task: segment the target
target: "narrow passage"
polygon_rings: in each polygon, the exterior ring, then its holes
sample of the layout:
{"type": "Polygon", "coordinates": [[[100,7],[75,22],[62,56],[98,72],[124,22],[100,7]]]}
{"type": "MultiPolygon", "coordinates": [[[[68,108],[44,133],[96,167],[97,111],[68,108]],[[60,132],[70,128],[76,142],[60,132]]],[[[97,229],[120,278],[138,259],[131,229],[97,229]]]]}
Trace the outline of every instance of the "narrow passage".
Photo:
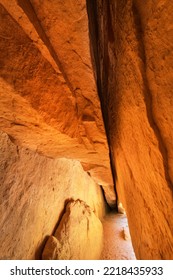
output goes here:
{"type": "Polygon", "coordinates": [[[132,245],[128,227],[128,223],[127,220],[126,215],[122,214],[118,214],[114,212],[110,212],[105,218],[102,223],[103,223],[104,237],[104,243],[103,250],[101,256],[101,260],[132,260],[136,259],[132,245]]]}

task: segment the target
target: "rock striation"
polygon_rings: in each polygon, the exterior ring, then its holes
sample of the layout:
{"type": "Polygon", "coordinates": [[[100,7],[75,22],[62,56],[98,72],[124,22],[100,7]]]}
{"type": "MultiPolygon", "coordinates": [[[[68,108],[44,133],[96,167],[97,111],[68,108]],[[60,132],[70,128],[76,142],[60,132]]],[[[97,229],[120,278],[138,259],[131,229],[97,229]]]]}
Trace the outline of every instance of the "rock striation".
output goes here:
{"type": "Polygon", "coordinates": [[[86,171],[88,171],[95,181],[106,188],[111,195],[111,205],[115,206],[116,197],[113,185],[112,174],[110,166],[109,152],[96,84],[90,55],[87,11],[85,1],[47,1],[34,1],[0,0],[0,15],[1,19],[0,36],[0,59],[1,63],[0,78],[0,129],[8,134],[17,145],[21,145],[48,157],[55,158],[66,158],[79,160],[86,171]]]}
{"type": "Polygon", "coordinates": [[[142,1],[138,0],[116,1],[97,0],[93,1],[88,0],[87,3],[90,27],[90,36],[92,44],[92,54],[97,75],[97,82],[111,153],[119,200],[125,208],[128,218],[132,242],[138,259],[173,259],[173,222],[172,218],[173,208],[173,159],[172,155],[173,151],[172,143],[173,137],[173,112],[172,108],[173,94],[173,45],[172,41],[173,33],[173,24],[172,20],[173,6],[172,1],[142,1]]]}

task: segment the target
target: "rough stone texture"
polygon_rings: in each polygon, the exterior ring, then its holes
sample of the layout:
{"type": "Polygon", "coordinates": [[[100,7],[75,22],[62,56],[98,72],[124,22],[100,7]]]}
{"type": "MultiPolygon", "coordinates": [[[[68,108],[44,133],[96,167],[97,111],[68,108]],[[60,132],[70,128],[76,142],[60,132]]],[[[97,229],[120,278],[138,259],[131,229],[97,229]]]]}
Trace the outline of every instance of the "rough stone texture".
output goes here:
{"type": "Polygon", "coordinates": [[[1,249],[0,252],[0,259],[29,259],[40,258],[42,249],[48,236],[53,233],[58,221],[61,217],[67,200],[79,199],[84,201],[101,220],[105,213],[105,207],[102,192],[100,188],[86,172],[84,172],[79,162],[74,160],[60,159],[50,159],[24,148],[20,148],[12,143],[5,133],[0,133],[0,224],[1,231],[0,238],[1,249]]]}
{"type": "Polygon", "coordinates": [[[52,235],[50,236],[49,236],[42,253],[42,259],[45,260],[56,260],[57,258],[57,252],[60,246],[59,245],[57,238],[56,238],[52,235]]]}
{"type": "Polygon", "coordinates": [[[1,65],[0,72],[0,129],[9,134],[17,144],[38,152],[49,157],[62,157],[80,160],[85,170],[89,172],[96,182],[108,189],[112,197],[110,204],[115,206],[116,197],[114,192],[107,140],[104,127],[91,61],[89,46],[88,21],[85,1],[60,0],[56,1],[47,0],[43,1],[0,0],[0,16],[1,20],[0,33],[0,61],[1,65]]]}
{"type": "Polygon", "coordinates": [[[101,254],[103,242],[103,230],[102,225],[100,221],[96,216],[90,207],[82,201],[78,200],[69,202],[66,207],[65,212],[55,232],[54,236],[50,236],[44,248],[42,257],[43,259],[64,260],[84,260],[99,259],[101,254]]]}
{"type": "MultiPolygon", "coordinates": [[[[173,24],[172,20],[173,2],[164,0],[148,0],[144,1],[136,0],[87,0],[94,70],[93,72],[89,49],[88,22],[85,1],[39,0],[0,0],[0,15],[1,19],[0,32],[0,128],[10,135],[12,141],[49,157],[65,158],[68,165],[73,163],[67,159],[79,160],[84,168],[98,183],[104,187],[106,197],[110,199],[109,203],[115,205],[116,196],[114,192],[109,160],[109,153],[94,77],[95,73],[110,150],[110,154],[120,202],[122,202],[127,214],[133,244],[137,258],[142,259],[173,259],[173,222],[172,218],[173,206],[172,186],[173,182],[173,112],[172,108],[173,84],[173,41],[173,24]]],[[[3,205],[10,205],[7,198],[1,196],[3,205]]],[[[10,231],[11,237],[14,230],[9,222],[10,231]]],[[[7,190],[17,186],[12,182],[7,190]]],[[[9,212],[7,210],[5,223],[7,224],[9,212]]],[[[14,177],[12,169],[10,178],[14,177]]],[[[11,245],[7,244],[8,251],[11,245]]],[[[21,209],[25,206],[19,204],[21,209]]]]}
{"type": "Polygon", "coordinates": [[[172,19],[173,9],[173,2],[163,0],[155,1],[125,0],[127,1],[101,0],[91,1],[87,0],[90,22],[90,26],[93,57],[97,74],[97,82],[107,131],[111,150],[111,157],[115,166],[114,171],[119,198],[125,207],[128,218],[133,245],[138,259],[173,259],[173,197],[172,193],[173,175],[173,109],[173,23],[172,19]]]}

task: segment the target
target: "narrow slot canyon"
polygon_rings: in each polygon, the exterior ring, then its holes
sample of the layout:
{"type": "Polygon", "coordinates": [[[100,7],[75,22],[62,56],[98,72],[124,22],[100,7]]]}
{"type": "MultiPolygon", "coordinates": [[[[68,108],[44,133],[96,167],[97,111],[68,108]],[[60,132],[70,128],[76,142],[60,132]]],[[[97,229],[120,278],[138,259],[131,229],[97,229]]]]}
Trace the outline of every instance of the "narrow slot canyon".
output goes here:
{"type": "Polygon", "coordinates": [[[173,23],[172,19],[173,1],[107,0],[0,0],[0,182],[0,260],[118,260],[173,260],[173,100],[173,23]]]}

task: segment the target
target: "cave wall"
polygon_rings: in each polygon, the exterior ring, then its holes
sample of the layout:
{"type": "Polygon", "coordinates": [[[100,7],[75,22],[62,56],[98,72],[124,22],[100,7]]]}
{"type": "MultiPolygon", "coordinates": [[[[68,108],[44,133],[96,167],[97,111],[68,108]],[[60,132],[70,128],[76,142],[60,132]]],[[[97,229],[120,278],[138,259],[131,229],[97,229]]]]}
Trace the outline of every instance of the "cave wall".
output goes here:
{"type": "Polygon", "coordinates": [[[110,147],[119,199],[123,204],[127,213],[133,246],[138,259],[173,259],[173,197],[172,193],[173,173],[173,150],[172,146],[173,140],[173,67],[173,24],[172,20],[173,6],[172,1],[141,1],[133,0],[118,1],[96,0],[91,2],[87,1],[90,29],[91,48],[93,59],[93,64],[97,73],[97,83],[110,147]]]}
{"type": "MultiPolygon", "coordinates": [[[[85,208],[92,213],[92,219],[89,219],[90,225],[90,229],[88,229],[88,240],[86,234],[86,228],[80,226],[80,235],[86,237],[84,242],[95,242],[96,239],[100,241],[93,251],[97,253],[92,255],[97,257],[102,247],[102,225],[100,221],[103,217],[106,209],[102,191],[101,189],[86,172],[84,172],[80,162],[75,160],[61,159],[51,159],[24,148],[19,147],[12,143],[9,138],[5,133],[0,132],[0,227],[1,231],[0,240],[1,247],[0,254],[0,259],[36,259],[41,258],[41,254],[44,246],[49,236],[53,234],[56,228],[58,229],[58,224],[66,210],[65,209],[67,203],[78,201],[84,204],[83,209],[83,217],[80,212],[74,210],[68,222],[71,228],[74,228],[79,234],[78,224],[75,219],[87,220],[85,213],[85,208]],[[95,232],[92,231],[92,222],[94,221],[100,226],[95,227],[95,232]]],[[[70,242],[69,249],[79,255],[79,252],[84,252],[89,258],[88,248],[79,241],[78,233],[76,235],[65,228],[63,237],[61,237],[61,243],[68,236],[73,237],[73,242],[70,242]]],[[[61,249],[66,259],[71,255],[67,254],[62,244],[61,249]]]]}
{"type": "Polygon", "coordinates": [[[79,1],[63,0],[53,1],[28,0],[24,1],[10,0],[0,0],[0,17],[1,21],[0,32],[0,129],[12,137],[15,143],[52,158],[66,158],[79,160],[84,168],[98,184],[103,185],[110,205],[115,206],[116,199],[109,157],[109,149],[102,116],[90,55],[88,21],[85,0],[79,1]]]}

